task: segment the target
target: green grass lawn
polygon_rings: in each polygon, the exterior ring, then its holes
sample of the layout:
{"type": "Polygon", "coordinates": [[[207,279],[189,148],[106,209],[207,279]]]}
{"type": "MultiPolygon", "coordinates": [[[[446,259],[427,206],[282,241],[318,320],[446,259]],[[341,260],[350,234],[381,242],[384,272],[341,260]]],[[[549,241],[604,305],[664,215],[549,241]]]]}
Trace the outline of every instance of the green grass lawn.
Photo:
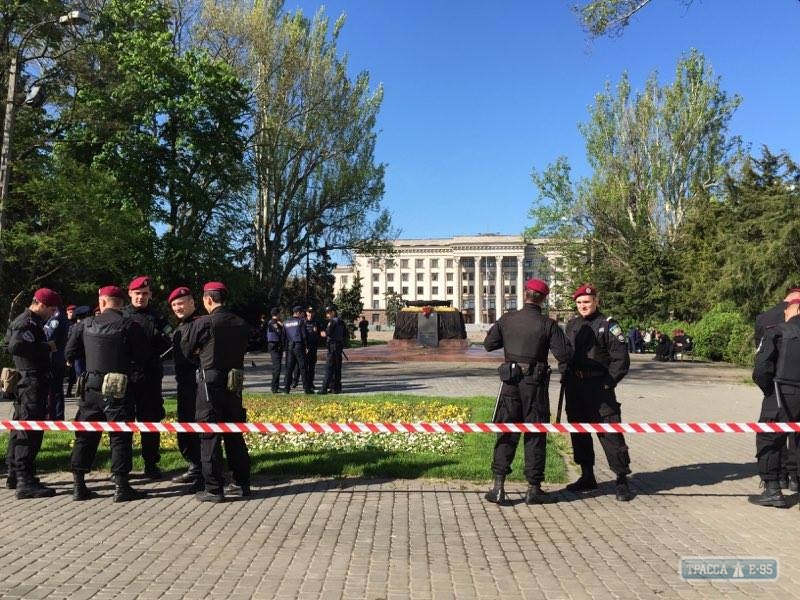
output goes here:
{"type": "MultiPolygon", "coordinates": [[[[251,449],[252,471],[256,473],[278,476],[338,477],[349,476],[404,478],[435,478],[479,481],[491,479],[490,467],[495,434],[459,434],[462,439],[461,447],[452,452],[423,452],[393,451],[373,447],[312,450],[294,450],[289,447],[277,450],[251,449]]],[[[449,398],[386,394],[370,396],[330,396],[323,402],[354,406],[353,410],[324,420],[346,421],[348,413],[353,420],[365,420],[360,416],[369,412],[369,404],[381,404],[382,411],[388,402],[396,406],[400,412],[422,406],[445,407],[453,405],[466,412],[469,422],[490,421],[495,398],[487,397],[449,398]]],[[[267,395],[245,395],[250,420],[286,420],[287,410],[299,421],[309,420],[309,410],[324,403],[317,397],[267,395]],[[295,403],[299,406],[296,412],[291,411],[295,403]]],[[[43,446],[38,458],[39,471],[68,471],[70,453],[74,435],[70,433],[45,432],[43,446]]],[[[550,434],[548,438],[546,481],[554,483],[566,482],[566,468],[563,456],[569,451],[569,441],[565,435],[550,434]]],[[[176,447],[174,436],[162,434],[162,449],[161,468],[166,471],[181,471],[186,466],[176,447]]],[[[95,462],[99,470],[108,470],[111,462],[105,435],[95,462]]],[[[522,441],[521,439],[510,480],[523,480],[522,441]]],[[[175,420],[176,404],[174,398],[165,400],[169,419],[175,420]]],[[[134,471],[141,471],[143,467],[138,451],[134,451],[134,471]]],[[[0,437],[0,451],[5,452],[7,435],[0,437]]]]}

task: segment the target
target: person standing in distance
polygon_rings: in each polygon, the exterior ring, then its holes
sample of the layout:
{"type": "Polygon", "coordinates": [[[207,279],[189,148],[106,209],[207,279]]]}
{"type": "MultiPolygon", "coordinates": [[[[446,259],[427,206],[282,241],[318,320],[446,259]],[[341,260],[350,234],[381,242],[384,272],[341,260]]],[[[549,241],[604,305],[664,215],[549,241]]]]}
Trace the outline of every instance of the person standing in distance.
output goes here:
{"type": "Polygon", "coordinates": [[[309,384],[306,364],[307,342],[303,306],[293,306],[293,315],[284,322],[284,332],[287,345],[287,371],[284,384],[284,393],[289,394],[296,368],[298,378],[302,378],[304,394],[314,394],[309,384]]]}
{"type": "Polygon", "coordinates": [[[306,331],[307,352],[306,357],[306,367],[309,386],[312,391],[314,391],[314,383],[318,349],[320,338],[320,328],[316,320],[314,308],[310,306],[305,310],[306,317],[304,322],[306,331]]]}
{"type": "MultiPolygon", "coordinates": [[[[139,323],[146,335],[149,356],[147,360],[133,371],[129,383],[136,410],[136,420],[142,422],[160,422],[165,416],[162,388],[163,369],[161,356],[172,346],[172,329],[168,322],[152,304],[151,279],[147,276],[138,276],[129,283],[128,290],[131,304],[125,308],[125,316],[139,323]]],[[[144,463],[144,475],[151,480],[158,480],[163,477],[158,465],[160,458],[160,432],[151,433],[141,433],[141,453],[144,463]]]]}
{"type": "MultiPolygon", "coordinates": [[[[168,297],[169,304],[179,323],[173,334],[173,353],[175,376],[177,387],[177,416],[179,422],[191,422],[195,420],[197,388],[196,375],[199,364],[197,356],[184,354],[181,348],[181,342],[194,322],[199,317],[191,291],[188,287],[182,286],[173,290],[168,297]]],[[[203,486],[200,456],[200,439],[197,434],[187,433],[177,433],[177,442],[179,451],[188,464],[187,471],[172,478],[172,482],[190,484],[193,491],[201,491],[203,486]]]]}
{"type": "MultiPolygon", "coordinates": [[[[83,397],[79,399],[78,421],[103,421],[122,422],[131,421],[134,416],[134,405],[128,384],[130,372],[148,359],[147,339],[140,325],[123,315],[124,293],[118,286],[105,286],[98,291],[100,315],[90,317],[77,324],[67,344],[66,355],[68,360],[85,359],[86,375],[83,397]]],[[[145,494],[132,488],[129,483],[129,475],[132,468],[132,446],[133,434],[129,432],[109,432],[111,450],[112,474],[115,485],[114,502],[123,502],[143,498],[145,494]]],[[[71,458],[71,468],[74,480],[73,501],[83,501],[95,496],[85,485],[85,475],[91,470],[102,434],[98,431],[77,431],[71,458]]]]}
{"type": "MultiPolygon", "coordinates": [[[[499,368],[502,384],[497,415],[498,422],[550,422],[550,410],[548,390],[551,369],[548,364],[548,352],[552,352],[559,364],[559,369],[563,374],[570,359],[570,353],[564,333],[555,321],[542,314],[542,305],[549,293],[549,286],[543,280],[531,279],[526,282],[523,308],[506,313],[491,327],[484,341],[484,348],[488,351],[504,348],[505,363],[499,368]]],[[[529,484],[525,499],[526,504],[542,504],[552,501],[541,487],[544,476],[546,456],[546,433],[524,433],[525,476],[529,484]]],[[[520,437],[520,433],[502,433],[497,435],[491,469],[494,476],[494,486],[485,496],[486,500],[501,505],[507,504],[504,488],[505,477],[509,475],[520,437]]]]}
{"type": "MultiPolygon", "coordinates": [[[[800,299],[791,299],[787,303],[784,313],[785,322],[766,328],[757,350],[752,378],[764,394],[759,422],[800,422],[800,299]]],[[[786,446],[787,433],[756,433],[756,457],[764,491],[759,495],[748,497],[749,502],[761,506],[784,508],[788,506],[782,493],[779,479],[781,472],[781,456],[786,446]]],[[[797,435],[792,433],[790,447],[797,453],[797,435]]]]}
{"type": "MultiPolygon", "coordinates": [[[[579,287],[572,296],[579,314],[567,324],[566,335],[573,352],[573,361],[565,379],[566,412],[570,422],[621,423],[621,410],[614,391],[615,387],[627,374],[630,364],[627,344],[621,327],[615,320],[602,314],[598,307],[597,289],[594,285],[586,284],[579,287]]],[[[597,436],[604,451],[611,469],[616,475],[616,500],[621,501],[631,501],[632,497],[626,476],[631,473],[629,455],[623,434],[598,432],[597,436]]],[[[571,434],[575,462],[581,467],[582,474],[577,481],[566,486],[569,491],[580,492],[597,489],[598,485],[593,470],[595,458],[590,434],[571,434]]]]}
{"type": "MultiPolygon", "coordinates": [[[[228,291],[222,282],[207,282],[203,288],[203,304],[208,314],[197,319],[181,339],[181,350],[185,356],[199,355],[198,382],[196,404],[196,420],[202,423],[231,422],[247,422],[242,400],[244,357],[247,350],[249,335],[249,325],[225,306],[228,291]]],[[[205,502],[223,502],[226,493],[250,497],[250,460],[242,433],[202,433],[200,437],[200,452],[205,491],[196,493],[196,499],[205,502]],[[225,443],[225,450],[235,483],[225,488],[222,452],[223,435],[225,443]]]]}
{"type": "Polygon", "coordinates": [[[280,379],[285,341],[284,329],[282,321],[280,319],[280,309],[274,306],[271,310],[271,317],[266,326],[266,336],[267,350],[270,355],[272,366],[271,393],[278,394],[280,387],[280,379]]]}
{"type": "MultiPolygon", "coordinates": [[[[54,315],[61,303],[60,295],[48,288],[40,288],[35,291],[30,306],[12,321],[6,333],[5,342],[7,352],[12,356],[14,367],[19,375],[14,396],[13,420],[42,420],[46,419],[48,395],[50,384],[51,354],[57,350],[56,341],[47,341],[43,325],[54,315]]],[[[27,499],[55,496],[55,490],[42,485],[36,476],[35,461],[43,440],[43,431],[11,430],[7,452],[8,473],[6,487],[16,490],[16,499],[27,499]]]]}
{"type": "MultiPolygon", "coordinates": [[[[785,321],[785,311],[791,301],[800,299],[800,286],[787,288],[785,297],[773,307],[757,315],[755,322],[754,340],[757,348],[765,335],[767,330],[785,321]]],[[[798,455],[798,450],[793,436],[786,436],[786,445],[781,451],[781,472],[779,480],[782,488],[786,488],[792,492],[800,492],[800,486],[798,482],[798,468],[800,468],[800,461],[798,455]]]]}
{"type": "Polygon", "coordinates": [[[327,394],[330,390],[335,394],[341,393],[342,389],[341,379],[342,369],[342,358],[344,350],[344,344],[348,334],[346,324],[338,317],[336,305],[330,304],[325,309],[328,322],[324,334],[327,344],[326,370],[320,394],[327,394]]]}
{"type": "Polygon", "coordinates": [[[368,339],[369,323],[366,319],[364,315],[361,315],[360,320],[358,324],[358,328],[360,332],[361,343],[362,347],[366,347],[368,344],[368,339]]]}

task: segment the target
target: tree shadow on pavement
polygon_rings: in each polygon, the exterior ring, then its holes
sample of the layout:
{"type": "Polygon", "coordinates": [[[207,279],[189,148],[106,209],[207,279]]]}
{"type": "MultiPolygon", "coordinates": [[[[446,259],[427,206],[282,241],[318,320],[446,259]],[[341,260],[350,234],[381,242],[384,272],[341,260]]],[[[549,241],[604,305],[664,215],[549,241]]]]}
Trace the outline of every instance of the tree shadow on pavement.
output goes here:
{"type": "MultiPolygon", "coordinates": [[[[729,481],[734,481],[752,478],[757,475],[757,467],[755,463],[724,463],[698,463],[671,467],[658,471],[636,473],[630,477],[630,482],[637,492],[646,494],[657,493],[682,488],[689,488],[695,486],[710,486],[729,481]]],[[[687,490],[683,495],[743,496],[748,494],[715,492],[703,493],[693,493],[687,490]]]]}

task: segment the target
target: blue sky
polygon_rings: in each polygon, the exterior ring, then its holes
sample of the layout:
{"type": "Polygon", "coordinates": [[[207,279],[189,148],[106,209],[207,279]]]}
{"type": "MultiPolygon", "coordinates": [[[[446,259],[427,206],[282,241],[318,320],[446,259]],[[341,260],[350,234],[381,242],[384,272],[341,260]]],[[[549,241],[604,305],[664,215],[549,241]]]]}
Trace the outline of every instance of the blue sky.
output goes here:
{"type": "MultiPolygon", "coordinates": [[[[344,13],[347,17],[338,48],[349,55],[350,71],[369,71],[373,84],[382,83],[386,94],[378,122],[377,160],[387,164],[384,202],[403,238],[445,237],[483,233],[519,234],[530,222],[527,213],[537,194],[529,176],[533,167],[541,170],[561,154],[568,157],[577,175],[587,175],[584,146],[576,125],[587,120],[594,95],[627,71],[635,88],[640,89],[650,72],[657,71],[662,82],[672,81],[678,58],[695,47],[707,58],[725,91],[744,99],[732,122],[730,133],[738,135],[757,152],[764,143],[773,151],[786,150],[800,162],[800,3],[795,0],[696,0],[687,8],[681,0],[656,0],[636,17],[621,37],[588,41],[565,0],[536,0],[490,3],[471,0],[331,0],[323,5],[332,19],[344,13]]],[[[284,9],[313,14],[321,3],[305,0],[287,0],[284,9]]]]}

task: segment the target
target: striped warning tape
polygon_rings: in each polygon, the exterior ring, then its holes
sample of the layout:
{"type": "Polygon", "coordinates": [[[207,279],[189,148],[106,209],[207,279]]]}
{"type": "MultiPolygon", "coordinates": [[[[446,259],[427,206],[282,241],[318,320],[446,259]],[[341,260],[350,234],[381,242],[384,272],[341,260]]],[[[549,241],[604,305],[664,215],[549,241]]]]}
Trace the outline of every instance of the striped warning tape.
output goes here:
{"type": "Polygon", "coordinates": [[[209,433],[260,433],[264,434],[293,433],[339,434],[346,433],[369,433],[376,434],[399,433],[614,433],[648,434],[655,433],[785,433],[800,432],[800,422],[772,423],[745,422],[715,423],[696,422],[692,423],[489,423],[427,422],[408,423],[398,422],[366,422],[324,423],[320,422],[288,423],[269,422],[247,423],[124,422],[0,420],[0,430],[120,432],[209,433]]]}

